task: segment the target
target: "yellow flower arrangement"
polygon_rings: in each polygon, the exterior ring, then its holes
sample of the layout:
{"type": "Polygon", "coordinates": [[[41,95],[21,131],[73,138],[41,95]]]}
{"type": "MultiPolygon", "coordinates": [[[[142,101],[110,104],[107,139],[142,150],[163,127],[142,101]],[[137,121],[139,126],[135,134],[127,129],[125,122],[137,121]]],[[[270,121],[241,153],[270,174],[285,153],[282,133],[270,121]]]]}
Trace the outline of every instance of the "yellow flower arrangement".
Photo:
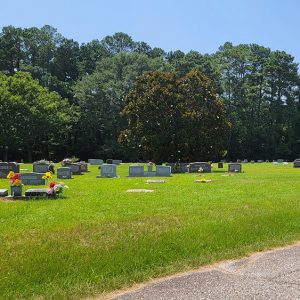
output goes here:
{"type": "Polygon", "coordinates": [[[42,179],[52,179],[53,176],[52,176],[51,172],[46,172],[42,177],[42,179]]]}
{"type": "Polygon", "coordinates": [[[12,171],[10,171],[7,176],[7,180],[8,179],[14,178],[12,177],[16,174],[12,171]]]}

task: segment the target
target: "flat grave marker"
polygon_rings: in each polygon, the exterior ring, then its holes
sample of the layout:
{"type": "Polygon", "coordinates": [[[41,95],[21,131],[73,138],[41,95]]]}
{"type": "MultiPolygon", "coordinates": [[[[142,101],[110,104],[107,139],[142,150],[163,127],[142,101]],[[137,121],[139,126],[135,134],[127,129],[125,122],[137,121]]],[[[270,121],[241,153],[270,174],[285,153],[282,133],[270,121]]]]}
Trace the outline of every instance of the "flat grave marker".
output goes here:
{"type": "Polygon", "coordinates": [[[131,193],[149,193],[154,192],[154,190],[146,189],[130,189],[126,190],[126,192],[131,193]]]}
{"type": "Polygon", "coordinates": [[[148,180],[145,182],[150,183],[165,183],[165,180],[148,180]]]}

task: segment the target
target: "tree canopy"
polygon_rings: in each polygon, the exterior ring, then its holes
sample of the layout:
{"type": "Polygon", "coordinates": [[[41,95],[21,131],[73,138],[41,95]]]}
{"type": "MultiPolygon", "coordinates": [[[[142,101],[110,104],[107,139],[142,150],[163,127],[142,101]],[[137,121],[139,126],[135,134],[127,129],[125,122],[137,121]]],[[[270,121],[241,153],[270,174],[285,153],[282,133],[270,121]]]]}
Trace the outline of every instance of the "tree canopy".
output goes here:
{"type": "MultiPolygon", "coordinates": [[[[168,143],[166,147],[175,160],[179,150],[182,157],[199,160],[219,158],[226,152],[226,159],[233,160],[238,158],[259,159],[294,158],[300,156],[300,104],[299,100],[300,82],[298,66],[293,57],[284,51],[274,50],[255,44],[243,44],[237,45],[227,42],[213,54],[203,54],[193,50],[186,53],[180,50],[167,52],[158,47],[151,47],[146,41],[135,41],[126,33],[120,32],[82,44],[63,36],[53,27],[46,25],[41,28],[20,28],[12,26],[3,27],[0,33],[1,115],[4,119],[1,129],[0,152],[2,159],[6,158],[6,146],[13,150],[8,152],[10,160],[19,157],[27,159],[29,148],[25,141],[33,138],[26,130],[14,126],[10,129],[4,126],[22,114],[29,123],[39,125],[36,115],[26,109],[31,94],[33,106],[40,111],[44,105],[46,112],[50,105],[45,99],[59,104],[65,114],[53,125],[46,117],[53,119],[52,115],[44,112],[40,113],[52,134],[42,136],[41,132],[34,131],[35,138],[44,142],[31,142],[32,148],[31,153],[34,159],[46,157],[59,160],[65,155],[75,155],[84,159],[94,156],[105,158],[116,156],[125,159],[134,159],[133,155],[138,149],[128,148],[118,142],[120,133],[130,128],[128,114],[121,113],[132,95],[133,87],[145,72],[163,72],[162,80],[172,80],[167,76],[174,76],[178,91],[170,91],[170,101],[179,101],[184,96],[188,102],[180,107],[180,113],[177,122],[169,120],[177,134],[172,140],[177,146],[168,143]],[[187,115],[195,113],[187,109],[193,104],[197,106],[198,93],[195,82],[200,81],[204,84],[209,77],[211,93],[217,99],[223,99],[226,118],[232,124],[225,137],[217,136],[217,144],[207,143],[205,135],[212,136],[219,120],[214,119],[213,125],[205,118],[207,127],[199,126],[202,115],[197,110],[194,121],[191,117],[184,118],[184,111],[187,115]],[[211,152],[203,151],[199,148],[200,139],[207,150],[207,145],[212,146],[211,152]],[[28,92],[23,83],[33,88],[34,92],[28,92]],[[193,133],[194,137],[190,134],[192,128],[202,129],[193,133]],[[33,98],[34,93],[39,95],[37,104],[33,98]],[[185,143],[179,147],[180,141],[176,140],[179,136],[185,143]],[[187,86],[178,83],[185,78],[187,86]],[[9,81],[16,82],[13,86],[9,89],[9,81]],[[54,132],[62,132],[63,134],[54,137],[54,132]],[[24,109],[17,112],[23,105],[24,109]],[[218,153],[217,149],[224,149],[218,153]],[[12,98],[19,99],[14,102],[12,98]]],[[[146,154],[145,149],[141,152],[146,158],[154,155],[153,149],[146,154]]],[[[160,90],[167,102],[169,97],[160,90]]],[[[165,110],[166,120],[170,117],[165,110]]],[[[165,145],[167,141],[160,140],[165,145]]],[[[159,159],[165,156],[161,154],[159,159]]]]}
{"type": "Polygon", "coordinates": [[[218,159],[222,157],[226,144],[227,132],[230,125],[225,116],[224,103],[216,97],[209,79],[196,70],[194,70],[179,78],[174,72],[168,73],[156,71],[143,74],[136,81],[128,97],[128,103],[122,112],[128,121],[128,128],[121,132],[119,140],[134,149],[144,159],[153,159],[158,162],[173,161],[180,159],[187,161],[196,161],[200,156],[203,160],[218,159]]]}

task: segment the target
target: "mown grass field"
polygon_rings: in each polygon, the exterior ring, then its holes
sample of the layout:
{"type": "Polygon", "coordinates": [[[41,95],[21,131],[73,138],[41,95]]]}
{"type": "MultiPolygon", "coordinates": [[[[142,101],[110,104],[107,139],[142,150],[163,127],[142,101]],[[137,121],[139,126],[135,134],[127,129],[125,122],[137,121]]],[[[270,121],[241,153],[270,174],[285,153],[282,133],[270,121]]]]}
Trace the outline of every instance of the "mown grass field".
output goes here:
{"type": "MultiPolygon", "coordinates": [[[[300,240],[300,169],[293,169],[292,164],[273,166],[270,162],[261,164],[243,164],[243,173],[228,177],[222,176],[227,168],[227,164],[220,172],[215,165],[213,174],[205,174],[205,178],[213,180],[209,183],[200,184],[193,181],[200,178],[200,174],[178,174],[166,179],[164,184],[146,184],[147,178],[127,178],[128,163],[118,167],[119,179],[101,179],[95,177],[100,173],[96,166],[89,166],[90,173],[63,181],[70,187],[65,192],[65,199],[0,202],[0,299],[78,299],[97,294],[105,293],[152,278],[174,273],[225,259],[239,257],[251,252],[291,243],[296,240],[300,240]],[[155,189],[154,193],[126,193],[125,190],[137,188],[155,189]]],[[[9,181],[1,179],[0,188],[9,188],[9,181]]],[[[32,170],[32,166],[23,165],[20,167],[32,170]]]]}

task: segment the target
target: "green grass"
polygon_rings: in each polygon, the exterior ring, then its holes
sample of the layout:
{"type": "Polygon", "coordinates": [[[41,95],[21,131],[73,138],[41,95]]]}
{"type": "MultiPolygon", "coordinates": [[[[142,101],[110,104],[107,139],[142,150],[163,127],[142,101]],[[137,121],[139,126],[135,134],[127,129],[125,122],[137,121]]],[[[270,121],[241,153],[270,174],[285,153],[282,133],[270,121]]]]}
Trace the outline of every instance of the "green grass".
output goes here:
{"type": "MultiPolygon", "coordinates": [[[[300,169],[294,169],[290,166],[264,164],[243,164],[243,173],[225,178],[215,165],[215,172],[204,176],[214,181],[204,184],[194,183],[200,174],[178,174],[166,179],[164,184],[146,184],[146,178],[127,178],[128,165],[118,166],[119,179],[105,179],[95,178],[100,173],[96,166],[90,166],[91,172],[82,176],[74,176],[74,179],[63,181],[71,188],[65,191],[65,199],[0,202],[0,299],[77,299],[99,293],[104,293],[155,277],[167,275],[224,259],[239,257],[248,253],[290,243],[300,238],[300,169]],[[153,188],[155,193],[126,193],[125,190],[135,188],[153,188]]],[[[0,180],[0,188],[8,188],[9,184],[7,180],[0,180]]],[[[22,168],[32,168],[23,164],[22,168]]]]}

